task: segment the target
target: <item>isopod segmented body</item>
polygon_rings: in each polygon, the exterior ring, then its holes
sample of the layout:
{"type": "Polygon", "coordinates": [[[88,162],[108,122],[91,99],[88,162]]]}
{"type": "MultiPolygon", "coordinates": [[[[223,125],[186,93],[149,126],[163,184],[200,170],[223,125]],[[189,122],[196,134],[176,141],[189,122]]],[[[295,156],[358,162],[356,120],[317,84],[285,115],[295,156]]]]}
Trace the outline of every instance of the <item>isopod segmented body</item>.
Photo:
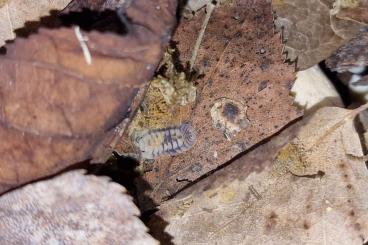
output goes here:
{"type": "Polygon", "coordinates": [[[135,145],[139,148],[141,158],[146,159],[155,159],[162,155],[169,155],[173,156],[179,154],[188,150],[195,144],[196,138],[196,133],[194,128],[188,123],[183,123],[183,124],[176,126],[158,129],[148,130],[140,134],[137,134],[134,138],[135,145]]]}

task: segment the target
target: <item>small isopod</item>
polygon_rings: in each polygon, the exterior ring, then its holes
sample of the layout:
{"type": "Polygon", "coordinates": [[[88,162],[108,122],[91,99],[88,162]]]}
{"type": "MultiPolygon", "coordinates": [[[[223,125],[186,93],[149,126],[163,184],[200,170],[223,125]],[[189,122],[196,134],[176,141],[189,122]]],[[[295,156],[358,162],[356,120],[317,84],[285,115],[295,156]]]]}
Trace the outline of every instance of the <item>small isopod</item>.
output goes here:
{"type": "Polygon", "coordinates": [[[134,138],[134,143],[139,149],[141,158],[146,159],[155,159],[160,156],[164,155],[168,155],[173,156],[189,150],[195,144],[196,138],[196,132],[194,128],[188,123],[184,123],[180,125],[158,129],[148,130],[136,135],[134,138]]]}

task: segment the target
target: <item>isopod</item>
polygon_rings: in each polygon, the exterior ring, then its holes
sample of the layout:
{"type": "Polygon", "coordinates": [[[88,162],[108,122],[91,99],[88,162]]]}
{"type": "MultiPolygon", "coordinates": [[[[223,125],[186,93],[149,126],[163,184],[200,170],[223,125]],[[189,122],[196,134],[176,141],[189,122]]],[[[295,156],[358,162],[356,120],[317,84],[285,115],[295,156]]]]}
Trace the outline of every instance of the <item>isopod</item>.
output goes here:
{"type": "Polygon", "coordinates": [[[183,124],[176,126],[169,127],[158,129],[147,130],[141,133],[136,134],[134,138],[134,142],[137,147],[140,151],[140,155],[142,159],[155,159],[160,156],[167,155],[174,156],[189,150],[195,144],[196,140],[196,132],[194,128],[188,123],[183,123],[183,124]]]}

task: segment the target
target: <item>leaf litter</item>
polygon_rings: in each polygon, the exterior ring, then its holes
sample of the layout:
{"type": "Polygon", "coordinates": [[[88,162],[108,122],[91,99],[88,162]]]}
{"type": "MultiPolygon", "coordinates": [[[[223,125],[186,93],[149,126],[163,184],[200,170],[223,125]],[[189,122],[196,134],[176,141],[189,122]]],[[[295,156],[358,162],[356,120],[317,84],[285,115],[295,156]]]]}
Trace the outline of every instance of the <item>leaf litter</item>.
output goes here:
{"type": "MultiPolygon", "coordinates": [[[[355,110],[348,110],[340,108],[326,107],[319,110],[301,127],[296,125],[277,136],[212,175],[190,187],[171,200],[164,202],[156,214],[170,224],[164,229],[176,244],[199,243],[236,244],[265,244],[271,242],[275,244],[327,244],[337,242],[341,244],[362,244],[368,240],[368,225],[367,221],[368,199],[366,192],[368,175],[359,137],[353,126],[353,117],[368,107],[366,105],[355,110]],[[293,139],[293,134],[298,135],[293,139]]],[[[150,227],[154,231],[160,228],[153,218],[150,223],[150,227]]]]}
{"type": "MultiPolygon", "coordinates": [[[[145,210],[154,207],[153,201],[158,204],[206,174],[216,169],[236,156],[277,132],[290,122],[302,115],[301,111],[294,106],[289,91],[294,79],[294,67],[284,63],[280,52],[282,45],[277,34],[273,34],[273,27],[271,6],[269,2],[241,0],[219,4],[213,11],[207,26],[193,66],[194,70],[199,71],[199,78],[190,81],[190,75],[185,76],[188,85],[193,81],[196,88],[196,101],[183,106],[166,104],[164,93],[156,87],[157,79],[152,80],[150,85],[131,127],[133,129],[141,128],[146,130],[168,127],[188,123],[196,130],[197,140],[190,150],[174,157],[164,156],[157,158],[143,175],[144,181],[138,183],[140,205],[145,210]],[[216,114],[214,108],[211,118],[211,107],[219,106],[216,114]],[[146,103],[148,100],[155,103],[146,103]]],[[[206,12],[199,12],[190,19],[182,18],[173,38],[177,50],[178,58],[183,67],[190,62],[193,49],[206,12]]],[[[119,153],[134,152],[133,143],[129,142],[129,130],[117,147],[119,153]]],[[[164,78],[170,81],[173,85],[178,76],[164,78]]]]}
{"type": "MultiPolygon", "coordinates": [[[[2,72],[0,130],[3,142],[0,146],[3,157],[0,163],[0,191],[5,191],[35,179],[51,175],[79,161],[90,159],[95,162],[105,162],[113,150],[138,159],[151,166],[142,172],[143,178],[138,179],[139,203],[144,211],[166,200],[149,222],[155,236],[162,239],[158,233],[173,237],[174,243],[278,243],[282,244],[334,242],[338,239],[341,244],[367,243],[367,199],[364,195],[367,177],[361,145],[351,119],[368,105],[353,110],[322,108],[303,125],[299,122],[264,144],[259,144],[302,115],[301,110],[295,107],[289,93],[294,80],[294,66],[283,63],[281,36],[274,33],[270,1],[189,1],[168,49],[155,76],[151,79],[169,39],[174,22],[176,2],[172,1],[73,0],[62,13],[85,12],[85,7],[100,11],[111,11],[108,17],[95,25],[83,24],[71,28],[43,29],[25,39],[17,38],[0,59],[2,72]],[[112,33],[109,24],[111,15],[120,21],[122,32],[112,33]],[[94,31],[96,26],[105,27],[105,32],[94,31]],[[163,227],[162,220],[170,222],[163,227]]],[[[85,176],[81,171],[72,171],[49,180],[33,183],[0,196],[0,210],[6,217],[0,225],[5,232],[0,237],[5,241],[70,241],[119,242],[156,244],[136,217],[139,213],[126,194],[116,192],[118,186],[101,177],[85,176]],[[39,235],[35,237],[18,231],[19,226],[26,226],[39,235]],[[60,229],[44,234],[44,227],[55,227],[55,221],[60,229]],[[69,231],[70,226],[78,229],[78,236],[69,231]]],[[[366,1],[331,1],[298,3],[299,11],[291,11],[295,2],[273,1],[273,8],[277,11],[276,27],[283,28],[282,39],[287,41],[285,48],[291,60],[297,60],[298,68],[308,67],[322,60],[366,26],[366,1]],[[318,10],[314,16],[304,15],[312,9],[318,10]]],[[[26,20],[37,20],[54,7],[48,5],[20,19],[20,28],[26,20]]],[[[341,58],[336,66],[350,66],[358,56],[347,52],[347,58],[341,58]]],[[[9,7],[14,1],[0,2],[1,7],[9,7]]],[[[15,29],[7,24],[9,34],[15,29]]],[[[344,53],[344,47],[336,52],[344,53]]]]}

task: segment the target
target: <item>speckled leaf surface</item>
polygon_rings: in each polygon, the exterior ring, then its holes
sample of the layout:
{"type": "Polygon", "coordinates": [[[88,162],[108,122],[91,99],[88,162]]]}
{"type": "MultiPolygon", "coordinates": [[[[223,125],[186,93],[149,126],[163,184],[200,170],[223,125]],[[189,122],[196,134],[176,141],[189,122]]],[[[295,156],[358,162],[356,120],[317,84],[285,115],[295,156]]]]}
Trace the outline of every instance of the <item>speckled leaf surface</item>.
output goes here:
{"type": "MultiPolygon", "coordinates": [[[[328,244],[336,243],[343,244],[362,244],[368,240],[368,198],[366,190],[368,185],[368,171],[365,164],[359,137],[354,128],[351,111],[339,108],[326,107],[321,109],[311,118],[306,120],[307,124],[299,129],[295,128],[288,132],[284,132],[210,176],[185,190],[173,199],[162,204],[157,215],[169,224],[164,231],[174,244],[198,243],[203,244],[328,244]],[[290,137],[297,132],[297,137],[290,141],[290,137]],[[278,151],[283,144],[286,145],[278,151]]],[[[156,217],[151,220],[150,226],[154,234],[162,228],[156,217]]]]}
{"type": "MultiPolygon", "coordinates": [[[[146,197],[150,198],[158,203],[176,193],[189,184],[230,160],[237,155],[277,132],[287,124],[302,114],[294,107],[292,98],[289,94],[289,90],[294,78],[294,67],[283,63],[281,52],[282,46],[279,40],[279,35],[274,35],[273,28],[271,5],[268,1],[257,1],[239,0],[230,3],[226,2],[215,9],[208,24],[194,68],[203,72],[203,77],[197,80],[197,98],[191,110],[187,110],[187,115],[180,114],[180,119],[190,123],[195,129],[197,133],[197,140],[191,150],[173,157],[161,157],[154,162],[152,171],[146,172],[144,176],[145,184],[139,183],[141,191],[145,189],[147,183],[152,186],[148,189],[140,195],[140,204],[145,208],[150,208],[154,205],[146,197]]],[[[189,61],[193,47],[204,17],[204,12],[200,12],[191,19],[182,19],[173,39],[177,46],[180,53],[180,59],[183,64],[189,61]]]]}
{"type": "Polygon", "coordinates": [[[159,244],[147,233],[147,229],[139,219],[139,210],[134,204],[131,197],[125,193],[125,188],[115,183],[110,182],[108,178],[89,175],[84,175],[83,171],[72,171],[47,180],[30,184],[0,197],[0,244],[49,244],[53,243],[64,244],[78,244],[82,243],[97,244],[159,244]]]}

